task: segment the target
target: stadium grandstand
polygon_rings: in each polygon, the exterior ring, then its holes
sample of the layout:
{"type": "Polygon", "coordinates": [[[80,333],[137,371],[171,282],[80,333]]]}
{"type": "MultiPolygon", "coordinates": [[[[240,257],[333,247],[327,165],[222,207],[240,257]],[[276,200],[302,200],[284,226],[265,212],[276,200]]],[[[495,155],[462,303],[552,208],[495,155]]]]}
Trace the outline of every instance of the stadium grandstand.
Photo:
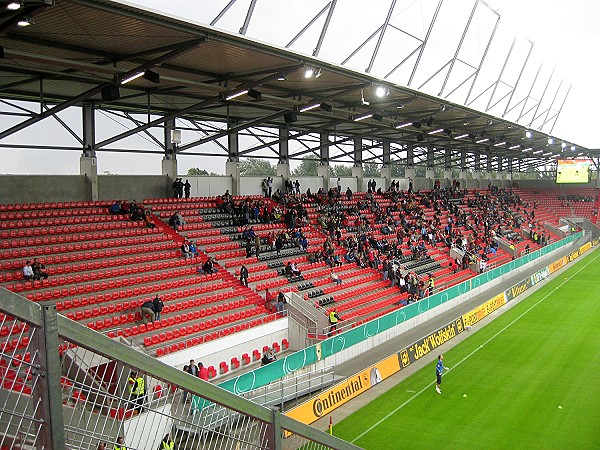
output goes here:
{"type": "MultiPolygon", "coordinates": [[[[373,349],[383,342],[404,342],[408,332],[448,311],[474,305],[475,297],[598,238],[598,154],[593,150],[494,115],[376,77],[206,25],[190,23],[125,3],[106,0],[28,0],[6,3],[1,14],[0,102],[11,106],[10,123],[0,129],[0,145],[6,153],[19,149],[78,152],[81,172],[76,175],[0,175],[0,195],[0,449],[230,449],[321,448],[350,449],[358,447],[310,425],[323,411],[310,420],[287,413],[318,392],[351,379],[339,366],[351,362],[364,368],[376,362],[373,349]],[[161,175],[124,176],[98,173],[98,158],[113,153],[161,156],[161,175]],[[76,146],[20,144],[10,139],[46,121],[57,121],[77,142],[76,146]],[[178,157],[223,158],[226,175],[186,175],[178,172],[178,157]],[[250,158],[276,161],[275,176],[241,176],[239,162],[250,158]],[[131,128],[108,133],[96,123],[101,112],[129,120],[131,128]],[[305,161],[307,154],[315,159],[316,175],[292,177],[291,164],[305,161]],[[81,110],[81,125],[74,129],[58,115],[68,109],[81,110]],[[575,176],[571,186],[520,174],[575,176]],[[351,164],[351,175],[333,177],[330,166],[337,162],[351,164]],[[142,134],[157,146],[152,149],[131,146],[129,138],[142,134]],[[379,165],[378,176],[365,175],[365,164],[379,165]],[[39,113],[20,106],[38,103],[39,113]]],[[[360,380],[343,394],[363,392],[360,380]]]]}

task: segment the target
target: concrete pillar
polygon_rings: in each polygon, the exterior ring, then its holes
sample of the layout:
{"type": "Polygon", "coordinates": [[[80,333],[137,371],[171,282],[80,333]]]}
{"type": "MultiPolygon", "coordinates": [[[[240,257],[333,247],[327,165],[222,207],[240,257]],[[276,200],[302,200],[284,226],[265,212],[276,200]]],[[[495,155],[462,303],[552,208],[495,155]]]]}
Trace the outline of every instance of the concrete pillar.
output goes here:
{"type": "Polygon", "coordinates": [[[364,179],[364,170],[362,166],[356,166],[352,167],[352,177],[355,177],[357,180],[357,191],[363,191],[364,179]]]}
{"type": "MultiPolygon", "coordinates": [[[[178,176],[177,167],[177,159],[168,159],[168,156],[165,156],[162,160],[161,165],[162,163],[162,175],[165,175],[169,177],[171,182],[175,180],[178,176]]],[[[172,196],[172,191],[170,196],[172,196]]],[[[170,184],[169,187],[170,189],[170,184]]]]}
{"type": "Polygon", "coordinates": [[[283,177],[284,180],[290,178],[291,174],[290,168],[290,164],[288,163],[278,163],[276,167],[276,175],[279,177],[283,177]]]}
{"type": "Polygon", "coordinates": [[[392,170],[391,166],[387,165],[389,166],[383,166],[381,170],[381,175],[386,181],[385,180],[386,185],[386,189],[388,189],[391,184],[392,180],[392,170]]]}
{"type": "Polygon", "coordinates": [[[327,192],[330,188],[330,168],[328,164],[321,164],[317,167],[318,175],[318,176],[323,178],[323,189],[327,192]]]}
{"type": "Polygon", "coordinates": [[[226,175],[232,177],[232,186],[231,195],[240,195],[240,174],[239,165],[238,161],[227,161],[226,164],[225,171],[226,175]]]}
{"type": "Polygon", "coordinates": [[[353,160],[354,158],[354,164],[353,162],[354,167],[362,167],[362,137],[355,137],[353,141],[354,147],[354,154],[353,160]]]}
{"type": "Polygon", "coordinates": [[[92,201],[97,201],[99,198],[98,180],[97,167],[97,161],[96,157],[81,156],[80,161],[80,174],[85,175],[88,186],[87,198],[92,201]]]}

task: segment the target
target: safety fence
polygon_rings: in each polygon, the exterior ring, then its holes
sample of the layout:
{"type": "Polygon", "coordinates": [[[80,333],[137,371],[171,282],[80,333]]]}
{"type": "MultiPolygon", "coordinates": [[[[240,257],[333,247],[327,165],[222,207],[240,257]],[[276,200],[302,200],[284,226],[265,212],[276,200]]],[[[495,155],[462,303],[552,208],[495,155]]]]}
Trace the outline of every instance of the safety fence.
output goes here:
{"type": "Polygon", "coordinates": [[[57,314],[55,305],[35,303],[0,288],[1,334],[0,355],[0,379],[3,388],[0,392],[0,449],[110,449],[124,447],[130,450],[149,450],[163,448],[188,449],[277,449],[281,448],[334,449],[357,449],[354,445],[282,415],[277,409],[263,406],[178,370],[57,314]]]}

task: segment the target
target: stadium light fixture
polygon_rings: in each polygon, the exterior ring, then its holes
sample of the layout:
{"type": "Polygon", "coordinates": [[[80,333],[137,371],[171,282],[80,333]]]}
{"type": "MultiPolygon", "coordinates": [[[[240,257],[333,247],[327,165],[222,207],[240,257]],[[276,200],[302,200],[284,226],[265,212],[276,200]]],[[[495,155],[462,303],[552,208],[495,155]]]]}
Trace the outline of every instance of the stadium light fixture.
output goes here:
{"type": "Polygon", "coordinates": [[[34,20],[31,17],[25,16],[18,21],[17,24],[20,27],[26,27],[35,24],[34,20]]]}
{"type": "Polygon", "coordinates": [[[406,123],[400,124],[394,127],[397,129],[401,129],[412,125],[414,124],[412,122],[408,122],[406,123]]]}
{"type": "Polygon", "coordinates": [[[494,147],[499,147],[506,144],[506,142],[502,141],[504,142],[501,142],[494,144],[494,147]]]}
{"type": "Polygon", "coordinates": [[[564,149],[567,147],[567,143],[566,142],[562,142],[561,144],[561,148],[564,149]]]}
{"type": "Polygon", "coordinates": [[[303,107],[299,109],[299,112],[302,113],[309,111],[313,109],[319,108],[321,105],[321,103],[313,103],[315,104],[310,104],[303,107]]]}
{"type": "Polygon", "coordinates": [[[576,146],[573,145],[570,147],[571,151],[575,151],[576,150],[576,146]]]}
{"type": "Polygon", "coordinates": [[[9,10],[15,11],[20,9],[23,5],[21,1],[13,1],[9,3],[6,8],[9,10]]]}
{"type": "Polygon", "coordinates": [[[549,137],[547,141],[548,144],[550,145],[554,144],[554,141],[552,137],[549,137]]]}
{"type": "Polygon", "coordinates": [[[375,91],[375,95],[380,98],[384,97],[389,95],[389,91],[390,92],[388,88],[383,86],[377,86],[376,90],[375,91]]]}
{"type": "Polygon", "coordinates": [[[547,153],[543,153],[542,156],[548,156],[553,154],[553,152],[545,152],[547,153]]]}
{"type": "Polygon", "coordinates": [[[439,133],[444,131],[444,129],[438,129],[428,132],[429,135],[431,135],[439,133]]]}
{"type": "Polygon", "coordinates": [[[531,153],[533,154],[542,154],[543,152],[543,150],[537,150],[533,152],[531,153]]]}
{"type": "Polygon", "coordinates": [[[321,68],[314,67],[310,66],[306,66],[304,73],[304,78],[309,79],[315,78],[314,79],[321,77],[322,72],[321,68]]]}
{"type": "Polygon", "coordinates": [[[530,147],[522,149],[523,152],[528,152],[532,150],[532,147],[530,147]]]}
{"type": "Polygon", "coordinates": [[[126,78],[122,79],[120,82],[121,85],[124,85],[134,80],[143,76],[144,76],[145,72],[146,71],[141,71],[131,75],[126,78]]]}
{"type": "Polygon", "coordinates": [[[247,95],[256,100],[260,100],[261,96],[262,98],[262,94],[261,92],[251,88],[248,92],[247,95]]]}
{"type": "Polygon", "coordinates": [[[373,117],[373,113],[369,113],[361,116],[358,116],[352,119],[356,122],[360,121],[373,117]]]}
{"type": "Polygon", "coordinates": [[[224,99],[228,101],[243,95],[247,94],[250,91],[247,89],[245,90],[239,91],[229,94],[224,99]]]}
{"type": "Polygon", "coordinates": [[[520,145],[512,145],[514,146],[510,146],[509,149],[511,150],[516,149],[520,147],[520,145]]]}
{"type": "Polygon", "coordinates": [[[529,139],[532,138],[532,132],[528,130],[527,130],[525,134],[525,137],[529,139]]]}
{"type": "Polygon", "coordinates": [[[455,137],[455,139],[460,139],[468,137],[469,135],[470,134],[466,133],[455,137]]]}
{"type": "Polygon", "coordinates": [[[478,144],[483,143],[489,141],[489,138],[482,138],[484,139],[480,139],[475,142],[478,144]]]}
{"type": "Polygon", "coordinates": [[[152,82],[157,84],[160,83],[160,77],[158,73],[148,69],[144,72],[143,77],[148,80],[152,82]]]}

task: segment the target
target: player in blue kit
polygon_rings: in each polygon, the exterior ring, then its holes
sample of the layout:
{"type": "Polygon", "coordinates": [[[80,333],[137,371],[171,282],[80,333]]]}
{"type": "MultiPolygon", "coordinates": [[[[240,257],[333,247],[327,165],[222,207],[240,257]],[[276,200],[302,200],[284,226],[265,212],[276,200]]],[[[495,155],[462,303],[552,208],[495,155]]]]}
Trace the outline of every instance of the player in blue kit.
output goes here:
{"type": "Polygon", "coordinates": [[[435,389],[438,394],[441,394],[441,391],[440,386],[442,382],[442,376],[444,369],[450,370],[449,369],[449,367],[445,367],[443,364],[443,355],[439,354],[438,359],[436,366],[436,385],[435,389]]]}

